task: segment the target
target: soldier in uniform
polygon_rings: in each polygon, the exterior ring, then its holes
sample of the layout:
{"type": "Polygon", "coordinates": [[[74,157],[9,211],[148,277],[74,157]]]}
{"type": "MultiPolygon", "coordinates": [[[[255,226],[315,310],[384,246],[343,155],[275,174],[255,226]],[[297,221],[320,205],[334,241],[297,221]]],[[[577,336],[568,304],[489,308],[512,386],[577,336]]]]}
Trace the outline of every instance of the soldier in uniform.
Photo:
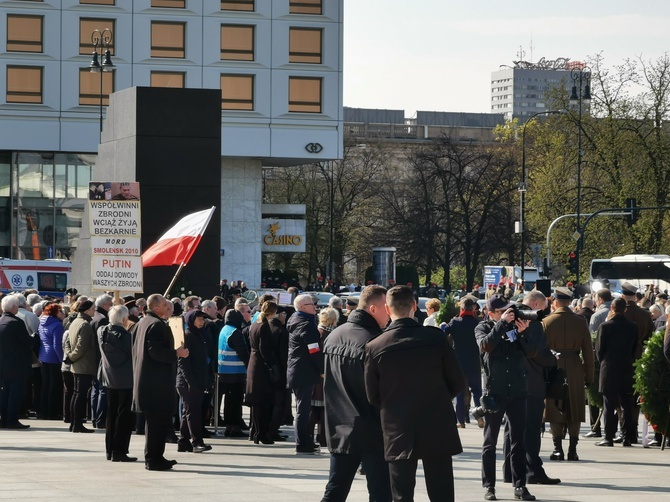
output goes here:
{"type": "Polygon", "coordinates": [[[579,461],[576,450],[581,422],[585,422],[585,393],[584,386],[592,383],[594,376],[594,355],[590,333],[585,318],[571,311],[569,307],[573,294],[568,288],[559,287],[555,289],[554,312],[543,320],[548,347],[557,353],[559,367],[563,368],[567,376],[568,386],[568,399],[561,402],[551,401],[546,402],[545,421],[550,422],[552,436],[554,444],[554,452],[550,455],[551,460],[565,460],[562,446],[563,428],[567,424],[569,436],[569,447],[567,461],[579,461]]]}
{"type": "MultiPolygon", "coordinates": [[[[652,335],[654,331],[654,324],[651,315],[648,310],[643,309],[636,304],[636,296],[637,288],[628,282],[625,282],[622,286],[622,296],[626,303],[626,310],[623,316],[637,325],[637,347],[634,360],[637,361],[640,357],[644,349],[644,344],[652,335]]],[[[630,441],[633,445],[638,443],[638,434],[637,436],[640,407],[636,404],[637,400],[636,396],[633,397],[632,420],[634,433],[631,433],[630,441]]],[[[624,440],[623,435],[620,435],[613,441],[619,443],[624,440]]]]}

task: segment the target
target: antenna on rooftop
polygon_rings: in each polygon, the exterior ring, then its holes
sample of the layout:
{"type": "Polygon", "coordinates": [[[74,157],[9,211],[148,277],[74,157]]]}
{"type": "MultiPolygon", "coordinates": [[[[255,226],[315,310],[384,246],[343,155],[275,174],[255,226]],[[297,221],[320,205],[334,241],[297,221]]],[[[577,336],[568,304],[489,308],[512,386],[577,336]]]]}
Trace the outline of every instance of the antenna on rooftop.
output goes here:
{"type": "Polygon", "coordinates": [[[519,46],[519,50],[517,54],[517,56],[520,61],[524,61],[525,53],[525,52],[522,47],[523,46],[519,46]]]}
{"type": "Polygon", "coordinates": [[[533,32],[531,27],[531,31],[530,48],[530,61],[532,64],[533,60],[533,52],[534,48],[533,39],[533,32]]]}

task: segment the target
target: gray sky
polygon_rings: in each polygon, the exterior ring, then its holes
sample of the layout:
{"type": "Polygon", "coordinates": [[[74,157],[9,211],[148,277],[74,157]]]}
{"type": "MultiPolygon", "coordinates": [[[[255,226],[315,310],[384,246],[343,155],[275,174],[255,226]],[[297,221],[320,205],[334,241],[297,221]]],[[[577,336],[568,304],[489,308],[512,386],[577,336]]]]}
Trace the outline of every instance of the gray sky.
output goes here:
{"type": "Polygon", "coordinates": [[[353,107],[403,109],[409,118],[418,110],[490,112],[490,73],[504,64],[512,65],[522,45],[526,60],[530,61],[532,40],[532,61],[565,57],[579,62],[602,52],[607,66],[613,67],[627,58],[655,59],[670,51],[670,0],[563,0],[559,2],[542,0],[345,0],[344,33],[344,105],[353,107]]]}

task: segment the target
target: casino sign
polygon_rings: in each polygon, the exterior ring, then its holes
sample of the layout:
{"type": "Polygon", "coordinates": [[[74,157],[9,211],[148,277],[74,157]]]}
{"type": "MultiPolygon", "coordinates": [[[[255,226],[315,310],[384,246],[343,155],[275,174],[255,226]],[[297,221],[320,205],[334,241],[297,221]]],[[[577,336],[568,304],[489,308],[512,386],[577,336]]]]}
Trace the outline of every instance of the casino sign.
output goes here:
{"type": "Polygon", "coordinates": [[[263,232],[262,241],[262,252],[305,252],[306,248],[305,243],[305,220],[299,219],[262,219],[262,226],[263,232]]]}

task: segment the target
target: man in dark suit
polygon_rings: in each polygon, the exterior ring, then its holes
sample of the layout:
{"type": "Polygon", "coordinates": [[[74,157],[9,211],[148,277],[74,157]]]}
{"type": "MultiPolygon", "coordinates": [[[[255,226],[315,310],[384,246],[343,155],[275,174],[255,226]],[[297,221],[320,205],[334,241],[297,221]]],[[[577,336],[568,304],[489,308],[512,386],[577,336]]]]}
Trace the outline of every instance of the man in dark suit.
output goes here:
{"type": "MultiPolygon", "coordinates": [[[[654,324],[650,313],[637,305],[636,298],[637,288],[626,281],[622,286],[621,296],[626,302],[626,310],[624,314],[625,318],[633,322],[637,325],[637,346],[634,361],[640,358],[644,349],[644,344],[652,335],[654,331],[654,324]]],[[[632,421],[634,428],[634,434],[630,438],[631,444],[638,444],[637,434],[640,408],[636,403],[637,399],[633,399],[632,416],[632,421]]],[[[623,435],[615,439],[615,442],[623,442],[623,435]]]]}
{"type": "Polygon", "coordinates": [[[0,428],[15,429],[26,429],[31,426],[18,422],[19,409],[23,400],[26,382],[32,371],[31,364],[32,338],[28,332],[25,324],[17,315],[19,308],[19,298],[15,295],[10,295],[3,298],[1,304],[3,313],[0,319],[0,384],[2,388],[0,392],[0,428]]]}
{"type": "Polygon", "coordinates": [[[386,288],[379,286],[367,286],[361,294],[358,308],[349,315],[346,323],[333,331],[324,342],[325,373],[324,390],[326,437],[331,457],[329,479],[322,502],[345,502],[358,467],[362,463],[366,474],[370,499],[376,502],[391,502],[391,496],[388,466],[383,455],[383,442],[379,412],[368,401],[365,390],[364,375],[365,348],[367,342],[380,335],[390,319],[385,308],[386,288]]]}
{"type": "Polygon", "coordinates": [[[600,364],[599,390],[603,395],[604,409],[603,414],[605,434],[605,438],[595,445],[602,446],[612,446],[617,427],[615,412],[620,406],[623,411],[623,417],[622,426],[623,446],[631,446],[631,439],[637,435],[632,418],[634,373],[633,364],[637,348],[637,325],[624,316],[627,307],[626,302],[623,298],[617,298],[612,303],[611,309],[614,316],[599,327],[596,343],[596,354],[600,364]]]}
{"type": "Polygon", "coordinates": [[[413,500],[418,459],[422,460],[429,499],[434,502],[446,502],[455,500],[452,461],[451,457],[463,451],[456,426],[455,412],[450,401],[466,387],[466,379],[447,337],[438,328],[422,326],[413,319],[417,306],[411,289],[406,286],[395,286],[388,291],[386,297],[386,309],[392,321],[386,331],[366,345],[365,378],[366,393],[371,404],[380,409],[384,444],[385,457],[389,464],[393,501],[404,502],[413,500]]]}
{"type": "Polygon", "coordinates": [[[168,314],[168,301],[162,295],[154,294],[147,299],[147,314],[135,325],[135,339],[133,349],[133,365],[134,371],[133,400],[132,411],[144,413],[146,417],[145,442],[145,467],[149,470],[169,470],[177,462],[164,459],[166,432],[170,426],[171,417],[176,405],[176,371],[177,357],[187,358],[190,352],[182,346],[175,351],[172,332],[164,321],[168,314]]]}

